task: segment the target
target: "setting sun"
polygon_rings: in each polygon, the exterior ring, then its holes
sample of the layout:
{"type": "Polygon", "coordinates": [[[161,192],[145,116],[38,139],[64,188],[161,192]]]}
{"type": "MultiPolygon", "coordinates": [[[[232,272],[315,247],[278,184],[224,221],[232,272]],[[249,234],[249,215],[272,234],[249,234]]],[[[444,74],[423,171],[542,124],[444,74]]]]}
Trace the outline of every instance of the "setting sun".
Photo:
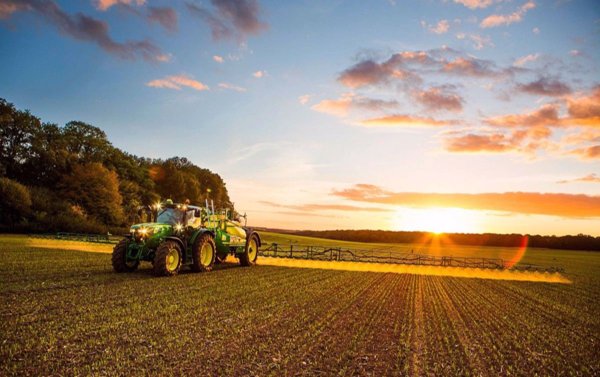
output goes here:
{"type": "Polygon", "coordinates": [[[403,208],[396,213],[393,219],[393,228],[398,229],[416,231],[427,231],[435,233],[474,233],[479,231],[479,225],[478,214],[474,211],[467,210],[456,208],[429,208],[425,209],[403,208]]]}

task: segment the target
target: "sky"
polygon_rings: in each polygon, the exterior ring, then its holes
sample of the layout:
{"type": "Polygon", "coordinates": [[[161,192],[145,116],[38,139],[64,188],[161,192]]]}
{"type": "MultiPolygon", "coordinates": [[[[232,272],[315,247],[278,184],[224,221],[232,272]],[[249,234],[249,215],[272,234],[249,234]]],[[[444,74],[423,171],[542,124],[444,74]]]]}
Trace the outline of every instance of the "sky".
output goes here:
{"type": "Polygon", "coordinates": [[[580,0],[436,0],[308,1],[225,0],[183,1],[135,0],[0,0],[0,96],[46,121],[61,124],[78,119],[102,128],[114,146],[136,155],[157,158],[184,157],[223,176],[237,210],[248,214],[248,225],[290,229],[370,229],[547,234],[600,234],[600,2],[580,0]]]}

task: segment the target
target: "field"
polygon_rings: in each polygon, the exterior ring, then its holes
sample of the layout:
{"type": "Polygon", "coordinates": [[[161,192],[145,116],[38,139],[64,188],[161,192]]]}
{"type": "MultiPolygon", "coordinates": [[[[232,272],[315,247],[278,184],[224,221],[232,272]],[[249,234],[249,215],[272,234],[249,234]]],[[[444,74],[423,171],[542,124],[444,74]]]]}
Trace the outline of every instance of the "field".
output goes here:
{"type": "MultiPolygon", "coordinates": [[[[570,284],[547,283],[391,273],[347,271],[262,265],[246,269],[229,262],[206,274],[183,273],[175,278],[154,278],[148,265],[133,274],[116,274],[111,271],[109,246],[64,241],[34,240],[19,236],[0,236],[0,375],[308,375],[476,375],[580,375],[600,375],[600,253],[528,249],[523,262],[565,267],[570,284]]],[[[449,247],[443,251],[481,256],[511,255],[514,249],[449,247]]],[[[266,233],[266,242],[341,243],[334,242],[266,233]]],[[[418,245],[383,245],[396,251],[418,245]]],[[[352,244],[355,248],[365,248],[370,245],[352,244]]]]}

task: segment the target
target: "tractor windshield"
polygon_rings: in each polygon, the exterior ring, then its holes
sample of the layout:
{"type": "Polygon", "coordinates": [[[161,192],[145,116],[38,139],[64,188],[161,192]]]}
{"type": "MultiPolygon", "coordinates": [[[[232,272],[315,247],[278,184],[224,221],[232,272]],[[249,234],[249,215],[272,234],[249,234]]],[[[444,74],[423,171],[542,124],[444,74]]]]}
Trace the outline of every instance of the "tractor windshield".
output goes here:
{"type": "Polygon", "coordinates": [[[174,225],[183,222],[184,212],[173,208],[166,208],[159,212],[156,223],[164,223],[174,225]]]}

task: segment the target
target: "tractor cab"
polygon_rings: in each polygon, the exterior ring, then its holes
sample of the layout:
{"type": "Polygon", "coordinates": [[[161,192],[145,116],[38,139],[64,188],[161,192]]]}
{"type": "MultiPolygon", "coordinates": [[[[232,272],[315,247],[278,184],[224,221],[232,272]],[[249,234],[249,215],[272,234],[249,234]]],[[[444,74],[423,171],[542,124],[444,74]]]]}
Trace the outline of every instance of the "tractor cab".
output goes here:
{"type": "Polygon", "coordinates": [[[157,205],[156,223],[168,224],[177,227],[187,228],[190,227],[196,229],[202,227],[202,208],[186,204],[175,204],[170,201],[166,201],[163,205],[157,205]]]}

